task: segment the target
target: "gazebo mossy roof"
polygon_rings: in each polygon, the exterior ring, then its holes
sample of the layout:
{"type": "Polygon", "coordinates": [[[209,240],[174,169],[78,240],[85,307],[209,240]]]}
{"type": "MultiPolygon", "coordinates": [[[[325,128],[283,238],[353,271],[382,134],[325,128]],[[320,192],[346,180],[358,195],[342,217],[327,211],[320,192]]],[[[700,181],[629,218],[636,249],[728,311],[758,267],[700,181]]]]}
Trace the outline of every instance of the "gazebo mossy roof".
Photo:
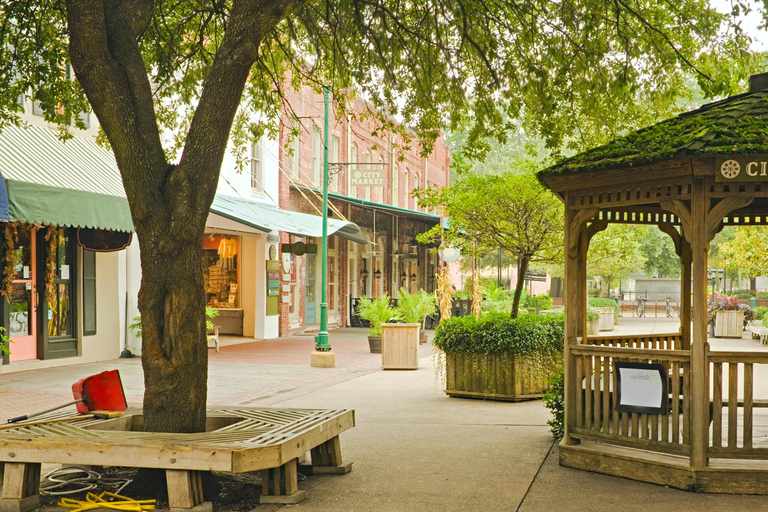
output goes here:
{"type": "Polygon", "coordinates": [[[557,164],[541,171],[538,177],[543,180],[548,177],[600,170],[629,168],[684,156],[707,157],[748,154],[768,154],[768,90],[745,93],[707,104],[696,110],[690,111],[617,139],[607,144],[563,160],[557,164]]]}

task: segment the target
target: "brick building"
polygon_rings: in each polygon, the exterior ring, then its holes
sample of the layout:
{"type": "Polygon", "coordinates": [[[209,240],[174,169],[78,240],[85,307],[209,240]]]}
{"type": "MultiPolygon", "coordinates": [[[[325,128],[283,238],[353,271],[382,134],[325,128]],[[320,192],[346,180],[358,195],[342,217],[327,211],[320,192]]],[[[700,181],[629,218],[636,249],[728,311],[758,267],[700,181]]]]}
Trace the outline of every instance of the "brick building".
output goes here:
{"type": "MultiPolygon", "coordinates": [[[[355,325],[356,321],[352,312],[354,301],[361,296],[378,296],[385,293],[397,298],[399,286],[404,286],[412,292],[422,288],[431,292],[434,288],[434,272],[440,260],[427,246],[416,242],[415,236],[441,222],[439,216],[418,206],[410,193],[417,187],[448,187],[450,159],[448,148],[441,136],[427,158],[415,143],[408,145],[399,135],[381,126],[374,116],[365,115],[369,107],[361,99],[351,102],[352,115],[340,115],[333,109],[330,122],[329,163],[343,163],[332,167],[329,182],[329,217],[337,219],[346,219],[358,225],[372,243],[365,245],[333,236],[328,237],[328,310],[329,326],[355,325]],[[353,173],[380,169],[384,178],[382,187],[352,186],[353,173]]],[[[282,209],[319,215],[322,203],[323,149],[323,97],[306,88],[288,93],[287,102],[292,108],[283,115],[279,137],[279,204],[282,209]],[[292,137],[296,127],[300,133],[292,137]]],[[[319,322],[321,272],[321,239],[301,238],[282,232],[280,323],[280,334],[311,329],[319,322]],[[295,254],[286,244],[293,244],[300,241],[317,248],[318,253],[295,254]]]]}

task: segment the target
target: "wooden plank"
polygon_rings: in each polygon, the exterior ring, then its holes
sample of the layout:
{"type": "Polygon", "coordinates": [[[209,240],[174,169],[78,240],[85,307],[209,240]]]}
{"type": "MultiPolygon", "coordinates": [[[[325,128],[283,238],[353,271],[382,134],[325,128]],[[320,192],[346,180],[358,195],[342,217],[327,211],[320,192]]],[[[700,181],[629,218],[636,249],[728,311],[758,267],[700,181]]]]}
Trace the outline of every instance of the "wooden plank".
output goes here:
{"type": "Polygon", "coordinates": [[[671,363],[672,371],[672,403],[671,410],[672,420],[671,424],[672,436],[671,442],[675,444],[680,443],[680,426],[679,422],[681,410],[680,409],[680,382],[681,368],[678,362],[671,363]]]}
{"type": "Polygon", "coordinates": [[[198,471],[174,470],[166,470],[166,476],[169,505],[170,508],[192,508],[202,503],[202,492],[201,473],[198,471]]]}
{"type": "Polygon", "coordinates": [[[611,359],[605,357],[603,360],[604,367],[602,383],[602,413],[603,411],[602,427],[601,432],[608,433],[610,432],[611,418],[611,409],[610,398],[612,394],[612,390],[617,388],[612,387],[612,369],[611,359]]]}
{"type": "Polygon", "coordinates": [[[601,430],[601,408],[602,400],[601,402],[602,364],[602,358],[596,357],[594,360],[594,376],[593,380],[594,384],[593,395],[593,426],[594,430],[599,431],[601,430]]]}
{"type": "Polygon", "coordinates": [[[579,391],[576,395],[575,408],[575,427],[584,427],[584,394],[581,390],[585,378],[586,356],[578,357],[574,356],[575,366],[577,379],[576,380],[579,386],[579,391]]]}
{"type": "Polygon", "coordinates": [[[649,450],[660,453],[678,455],[688,455],[690,447],[686,445],[665,443],[654,440],[634,437],[619,437],[608,434],[604,434],[593,430],[575,429],[573,435],[577,438],[583,441],[591,441],[599,443],[604,443],[609,445],[629,447],[645,450],[649,450]]]}
{"type": "Polygon", "coordinates": [[[738,409],[738,363],[729,363],[729,374],[728,378],[729,382],[728,409],[728,447],[734,449],[737,445],[738,433],[737,429],[738,409]]]}
{"type": "Polygon", "coordinates": [[[590,429],[592,428],[592,422],[593,418],[592,409],[592,394],[593,372],[593,361],[592,357],[587,357],[586,360],[585,370],[584,391],[585,400],[584,427],[590,429]]]}
{"type": "Polygon", "coordinates": [[[722,417],[723,411],[722,388],[722,363],[713,363],[713,374],[712,378],[713,382],[713,430],[712,447],[718,447],[722,446],[722,417]]]}
{"type": "MultiPolygon", "coordinates": [[[[676,416],[678,411],[674,410],[670,414],[660,417],[661,425],[661,430],[660,437],[661,441],[667,443],[670,441],[669,436],[669,432],[670,416],[676,416]]],[[[677,377],[670,373],[670,364],[667,362],[663,362],[664,374],[667,375],[673,375],[672,378],[676,378],[677,377]]]]}
{"type": "Polygon", "coordinates": [[[690,444],[691,412],[691,393],[690,364],[682,364],[683,378],[683,408],[682,406],[683,411],[682,424],[683,444],[690,444]]]}
{"type": "Polygon", "coordinates": [[[294,458],[289,461],[283,466],[284,486],[284,494],[288,496],[292,495],[298,492],[298,482],[297,463],[297,459],[294,458]]]}
{"type": "Polygon", "coordinates": [[[573,353],[577,355],[597,356],[617,358],[633,358],[646,360],[651,359],[658,361],[689,361],[691,356],[691,352],[687,350],[672,351],[643,348],[607,347],[588,345],[581,345],[572,349],[573,353]]]}
{"type": "Polygon", "coordinates": [[[768,353],[762,352],[739,352],[717,351],[709,351],[709,358],[710,362],[727,363],[740,363],[763,364],[768,364],[768,353]]]}
{"type": "Polygon", "coordinates": [[[748,449],[752,448],[753,440],[753,365],[748,363],[744,365],[744,376],[743,421],[743,448],[748,449]]]}

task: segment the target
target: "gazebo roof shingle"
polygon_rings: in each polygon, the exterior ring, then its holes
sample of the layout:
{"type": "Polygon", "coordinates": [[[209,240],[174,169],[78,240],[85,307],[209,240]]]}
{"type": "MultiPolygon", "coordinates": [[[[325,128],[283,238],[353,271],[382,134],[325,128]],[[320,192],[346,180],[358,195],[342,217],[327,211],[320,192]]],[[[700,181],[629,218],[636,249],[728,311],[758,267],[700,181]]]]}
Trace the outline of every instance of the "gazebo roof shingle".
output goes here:
{"type": "Polygon", "coordinates": [[[563,160],[539,173],[539,178],[600,170],[628,168],[657,162],[683,156],[718,156],[748,154],[768,154],[768,89],[734,96],[704,105],[696,110],[690,111],[617,139],[606,145],[598,147],[563,160]]]}

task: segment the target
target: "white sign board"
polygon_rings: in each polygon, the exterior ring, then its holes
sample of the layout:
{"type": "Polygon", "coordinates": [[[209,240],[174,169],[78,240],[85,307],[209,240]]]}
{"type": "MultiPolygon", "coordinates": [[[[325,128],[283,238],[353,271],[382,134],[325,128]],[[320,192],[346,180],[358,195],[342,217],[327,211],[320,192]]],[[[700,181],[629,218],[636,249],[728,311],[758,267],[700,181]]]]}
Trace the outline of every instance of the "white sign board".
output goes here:
{"type": "Polygon", "coordinates": [[[615,362],[614,367],[617,378],[617,399],[615,410],[619,412],[630,412],[662,415],[667,413],[668,409],[667,380],[663,366],[659,364],[615,362]]]}
{"type": "Polygon", "coordinates": [[[384,168],[378,168],[374,169],[356,169],[351,172],[351,185],[357,187],[374,187],[383,188],[385,183],[386,171],[384,168]]]}

